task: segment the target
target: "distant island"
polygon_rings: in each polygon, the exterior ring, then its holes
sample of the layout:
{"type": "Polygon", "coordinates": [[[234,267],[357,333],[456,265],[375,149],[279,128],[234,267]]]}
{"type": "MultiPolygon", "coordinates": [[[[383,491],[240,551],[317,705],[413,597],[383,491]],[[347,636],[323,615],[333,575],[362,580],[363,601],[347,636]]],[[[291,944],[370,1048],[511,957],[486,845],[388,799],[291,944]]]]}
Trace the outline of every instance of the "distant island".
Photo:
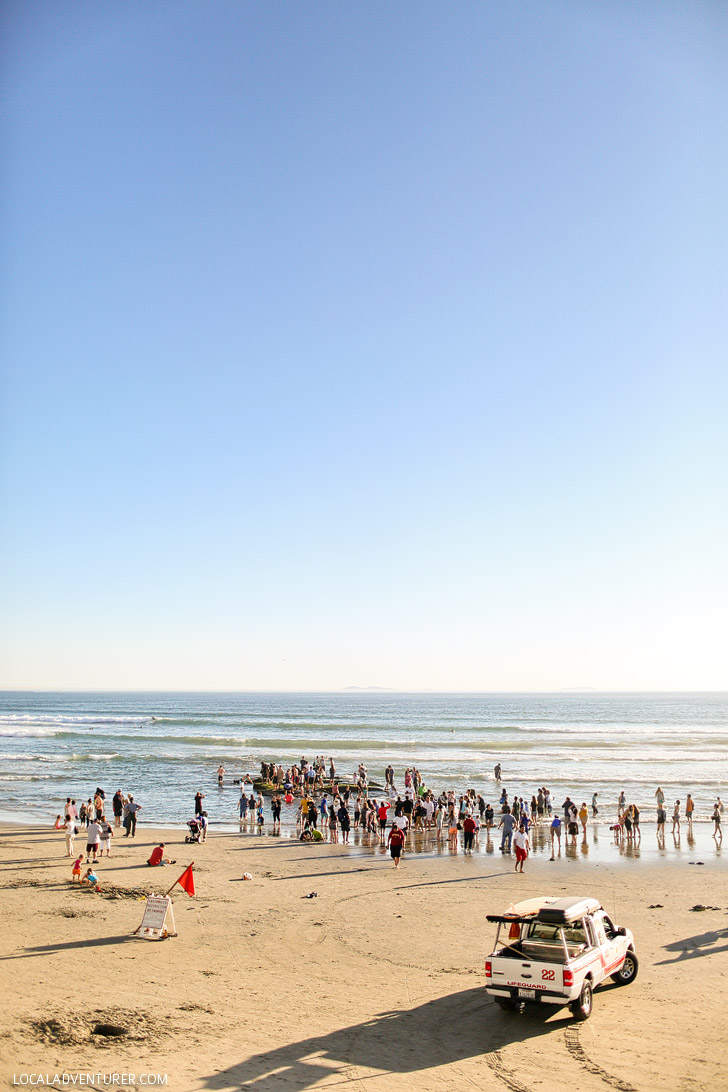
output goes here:
{"type": "Polygon", "coordinates": [[[372,686],[365,687],[353,686],[349,686],[342,689],[347,692],[398,692],[395,688],[391,688],[372,686]]]}

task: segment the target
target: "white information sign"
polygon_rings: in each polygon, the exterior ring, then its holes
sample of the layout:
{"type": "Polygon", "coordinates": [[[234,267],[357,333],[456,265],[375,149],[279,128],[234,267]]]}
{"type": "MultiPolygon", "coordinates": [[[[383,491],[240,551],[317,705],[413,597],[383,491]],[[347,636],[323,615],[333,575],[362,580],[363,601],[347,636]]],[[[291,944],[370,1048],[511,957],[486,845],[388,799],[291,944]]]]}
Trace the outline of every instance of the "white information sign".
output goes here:
{"type": "Polygon", "coordinates": [[[141,924],[134,934],[146,939],[163,939],[169,936],[177,936],[172,906],[172,899],[168,896],[150,895],[147,899],[143,919],[141,924]]]}

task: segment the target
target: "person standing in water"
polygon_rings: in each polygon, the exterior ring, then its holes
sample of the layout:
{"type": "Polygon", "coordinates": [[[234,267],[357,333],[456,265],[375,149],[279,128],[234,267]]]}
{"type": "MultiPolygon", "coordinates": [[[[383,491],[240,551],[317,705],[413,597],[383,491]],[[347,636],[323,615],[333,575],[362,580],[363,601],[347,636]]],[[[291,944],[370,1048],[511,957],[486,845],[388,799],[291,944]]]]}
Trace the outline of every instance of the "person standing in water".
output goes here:
{"type": "Polygon", "coordinates": [[[689,832],[692,828],[692,824],[694,808],[694,801],[691,794],[688,792],[685,807],[685,817],[687,821],[689,832]]]}
{"type": "Polygon", "coordinates": [[[559,857],[561,854],[561,820],[558,814],[554,814],[552,820],[550,829],[551,847],[551,856],[550,860],[555,860],[555,846],[557,842],[558,844],[559,857]]]}

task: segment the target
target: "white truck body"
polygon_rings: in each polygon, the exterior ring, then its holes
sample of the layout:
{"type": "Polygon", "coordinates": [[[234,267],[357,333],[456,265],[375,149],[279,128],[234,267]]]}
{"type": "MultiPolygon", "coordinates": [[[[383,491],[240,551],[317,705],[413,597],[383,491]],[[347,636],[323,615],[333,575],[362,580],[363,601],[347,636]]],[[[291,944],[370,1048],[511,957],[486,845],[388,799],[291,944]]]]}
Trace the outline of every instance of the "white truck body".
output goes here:
{"type": "Polygon", "coordinates": [[[486,991],[508,1009],[529,1002],[571,1006],[575,1017],[585,1019],[591,1014],[591,995],[594,988],[611,976],[618,984],[628,984],[636,977],[638,963],[634,948],[634,938],[630,930],[616,928],[596,899],[562,899],[544,897],[513,905],[502,915],[488,915],[488,920],[499,923],[495,947],[486,964],[486,991]]]}

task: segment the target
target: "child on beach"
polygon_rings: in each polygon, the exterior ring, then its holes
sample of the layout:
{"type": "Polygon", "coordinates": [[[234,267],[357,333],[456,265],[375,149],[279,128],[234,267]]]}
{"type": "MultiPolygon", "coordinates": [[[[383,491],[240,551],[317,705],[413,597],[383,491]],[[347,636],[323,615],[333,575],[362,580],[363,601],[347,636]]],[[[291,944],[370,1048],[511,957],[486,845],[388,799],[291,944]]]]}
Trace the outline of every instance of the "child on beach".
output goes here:
{"type": "Polygon", "coordinates": [[[83,861],[83,853],[74,862],[72,868],[72,883],[81,883],[81,868],[83,861]]]}
{"type": "Polygon", "coordinates": [[[93,867],[89,867],[80,882],[82,886],[88,886],[98,892],[102,891],[99,886],[98,877],[94,871],[93,867]]]}

